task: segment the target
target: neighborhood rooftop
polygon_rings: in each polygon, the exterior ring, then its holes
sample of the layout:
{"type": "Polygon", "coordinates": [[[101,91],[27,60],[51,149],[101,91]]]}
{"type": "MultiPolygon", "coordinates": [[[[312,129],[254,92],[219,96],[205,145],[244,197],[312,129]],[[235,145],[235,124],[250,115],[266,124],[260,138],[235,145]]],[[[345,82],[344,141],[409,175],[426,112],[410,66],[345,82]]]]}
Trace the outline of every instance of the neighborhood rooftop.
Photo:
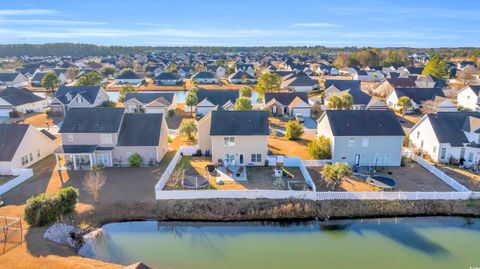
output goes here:
{"type": "Polygon", "coordinates": [[[210,135],[230,135],[234,136],[251,135],[255,135],[264,136],[269,135],[268,118],[268,111],[228,111],[220,110],[218,111],[212,111],[212,122],[210,131],[210,135]]]}
{"type": "Polygon", "coordinates": [[[58,133],[115,133],[119,130],[122,119],[124,115],[124,108],[104,108],[99,107],[95,108],[71,108],[68,112],[58,133]]]}

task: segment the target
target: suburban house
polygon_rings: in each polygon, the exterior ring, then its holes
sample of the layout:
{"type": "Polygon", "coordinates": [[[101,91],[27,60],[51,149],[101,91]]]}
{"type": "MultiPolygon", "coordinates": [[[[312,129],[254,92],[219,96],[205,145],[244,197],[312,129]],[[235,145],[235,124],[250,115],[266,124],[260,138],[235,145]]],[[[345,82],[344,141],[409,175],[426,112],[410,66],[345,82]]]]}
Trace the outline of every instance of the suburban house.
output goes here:
{"type": "Polygon", "coordinates": [[[177,74],[183,79],[188,79],[192,77],[195,73],[195,69],[193,67],[187,66],[179,66],[181,67],[177,67],[177,74]]]}
{"type": "Polygon", "coordinates": [[[389,107],[395,109],[399,109],[402,107],[397,105],[400,98],[405,96],[409,98],[412,103],[412,107],[407,111],[411,112],[422,107],[422,103],[428,101],[433,101],[435,106],[436,110],[440,112],[452,112],[457,111],[456,105],[449,99],[445,98],[444,91],[440,88],[396,88],[387,96],[386,101],[389,107]]]}
{"type": "Polygon", "coordinates": [[[311,117],[311,106],[310,106],[307,93],[301,92],[269,92],[265,94],[263,99],[264,107],[274,115],[279,116],[287,115],[294,116],[299,114],[305,117],[311,117]]]}
{"type": "Polygon", "coordinates": [[[314,79],[312,79],[308,76],[303,74],[298,74],[300,75],[294,75],[287,79],[282,82],[281,86],[283,89],[287,89],[291,91],[298,92],[309,92],[319,88],[319,84],[318,80],[314,79]]]}
{"type": "Polygon", "coordinates": [[[53,153],[57,147],[56,137],[44,130],[40,131],[31,125],[25,124],[0,124],[0,175],[11,175],[15,169],[24,168],[28,167],[40,160],[53,153]]]}
{"type": "Polygon", "coordinates": [[[58,169],[76,170],[83,169],[91,169],[94,164],[102,164],[106,166],[129,166],[129,157],[136,153],[142,157],[144,166],[153,165],[161,161],[168,149],[168,127],[162,114],[148,114],[138,113],[134,114],[124,113],[124,108],[111,108],[98,107],[94,108],[72,108],[67,114],[59,131],[63,143],[55,152],[58,169]]]}
{"type": "Polygon", "coordinates": [[[209,72],[205,71],[200,71],[202,72],[198,72],[192,76],[192,80],[197,82],[200,84],[218,84],[219,82],[214,73],[209,72]]]}
{"type": "Polygon", "coordinates": [[[256,78],[248,73],[240,70],[232,74],[228,77],[229,82],[233,84],[252,84],[256,82],[256,78]]]}
{"type": "Polygon", "coordinates": [[[333,86],[326,90],[325,93],[324,104],[323,109],[332,109],[329,104],[330,104],[330,99],[334,96],[341,98],[346,94],[350,94],[352,97],[353,103],[351,109],[356,110],[365,110],[370,103],[372,96],[369,95],[362,91],[358,89],[347,89],[342,91],[335,89],[337,88],[333,86]]]}
{"type": "Polygon", "coordinates": [[[402,145],[404,136],[404,132],[394,112],[387,110],[326,110],[318,120],[317,131],[317,136],[324,136],[330,139],[332,144],[332,159],[333,163],[344,162],[352,166],[400,166],[402,153],[402,145]]]}
{"type": "Polygon", "coordinates": [[[268,124],[268,111],[231,111],[217,110],[209,113],[198,122],[198,146],[201,151],[205,153],[208,151],[212,157],[213,163],[222,162],[228,165],[241,165],[239,166],[263,165],[267,159],[269,127],[268,124]]]}
{"type": "Polygon", "coordinates": [[[163,72],[159,74],[154,78],[155,85],[176,85],[181,84],[182,80],[181,79],[176,76],[178,75],[168,72],[163,72]]]}
{"type": "Polygon", "coordinates": [[[222,66],[212,65],[207,65],[206,67],[207,71],[214,73],[215,73],[215,75],[218,79],[222,79],[225,78],[226,73],[226,69],[222,66]]]}
{"type": "Polygon", "coordinates": [[[221,108],[224,110],[233,110],[235,105],[236,99],[240,97],[239,90],[197,90],[198,103],[195,108],[196,113],[200,115],[205,115],[212,110],[216,108],[221,108]]]}
{"type": "Polygon", "coordinates": [[[143,111],[146,113],[159,113],[166,114],[170,109],[175,109],[177,104],[176,97],[174,93],[157,92],[150,93],[142,92],[136,92],[134,93],[128,93],[125,98],[124,104],[125,112],[132,113],[137,113],[143,111]]]}
{"type": "Polygon", "coordinates": [[[32,87],[42,87],[42,80],[45,75],[52,72],[53,71],[47,70],[49,71],[41,70],[36,70],[32,77],[30,81],[32,87]]]}
{"type": "Polygon", "coordinates": [[[28,78],[21,73],[17,72],[0,72],[0,89],[4,88],[13,87],[18,88],[28,86],[29,82],[28,78]]]}
{"type": "Polygon", "coordinates": [[[134,86],[138,86],[142,84],[144,80],[140,75],[130,70],[128,70],[123,72],[122,72],[116,76],[114,80],[115,84],[119,85],[130,84],[134,86]]]}
{"type": "Polygon", "coordinates": [[[8,88],[0,91],[0,117],[9,117],[11,111],[17,111],[22,113],[39,112],[43,112],[49,103],[46,99],[39,96],[24,88],[8,88]]]}
{"type": "Polygon", "coordinates": [[[422,150],[423,154],[428,155],[435,162],[459,162],[465,164],[472,164],[480,161],[480,113],[476,112],[439,112],[441,113],[423,115],[425,116],[411,128],[409,136],[410,146],[422,150]]]}
{"type": "Polygon", "coordinates": [[[383,82],[378,85],[378,86],[371,90],[374,94],[383,96],[385,97],[393,91],[393,89],[398,88],[415,88],[417,87],[414,79],[410,78],[388,78],[383,82]]]}
{"type": "Polygon", "coordinates": [[[479,97],[480,90],[480,86],[467,86],[459,91],[458,90],[457,101],[458,105],[464,108],[469,109],[472,111],[479,111],[480,109],[480,95],[479,97]]]}
{"type": "Polygon", "coordinates": [[[416,87],[421,88],[443,88],[447,86],[444,80],[437,78],[429,74],[428,75],[424,75],[418,76],[416,80],[415,81],[416,87]]]}
{"type": "Polygon", "coordinates": [[[235,68],[235,72],[242,71],[246,72],[252,76],[255,77],[255,69],[253,65],[251,64],[236,64],[235,68]]]}
{"type": "Polygon", "coordinates": [[[335,90],[340,91],[344,91],[349,89],[356,90],[361,90],[361,81],[357,80],[330,80],[326,79],[324,85],[325,91],[328,91],[334,88],[335,90]]]}
{"type": "Polygon", "coordinates": [[[59,116],[64,116],[67,111],[71,108],[84,107],[82,108],[92,107],[96,107],[100,106],[105,102],[109,100],[109,96],[106,93],[101,86],[60,86],[56,92],[50,104],[51,114],[59,116]]]}

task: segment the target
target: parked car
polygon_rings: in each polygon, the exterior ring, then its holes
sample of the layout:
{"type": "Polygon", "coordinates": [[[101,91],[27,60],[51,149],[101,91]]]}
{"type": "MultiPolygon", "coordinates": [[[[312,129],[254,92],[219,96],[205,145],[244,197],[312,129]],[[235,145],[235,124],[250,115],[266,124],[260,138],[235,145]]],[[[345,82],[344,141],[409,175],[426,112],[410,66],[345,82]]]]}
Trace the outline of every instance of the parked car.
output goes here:
{"type": "Polygon", "coordinates": [[[296,121],[301,122],[299,123],[304,123],[304,118],[302,114],[296,114],[294,117],[296,121]]]}

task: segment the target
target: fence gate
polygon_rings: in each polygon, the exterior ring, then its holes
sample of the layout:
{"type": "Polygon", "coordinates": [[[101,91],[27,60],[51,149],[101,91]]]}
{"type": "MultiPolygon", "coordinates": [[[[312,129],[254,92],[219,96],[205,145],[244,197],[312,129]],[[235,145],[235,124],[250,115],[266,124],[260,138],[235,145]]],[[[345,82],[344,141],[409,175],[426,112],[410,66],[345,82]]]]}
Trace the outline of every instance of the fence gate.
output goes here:
{"type": "Polygon", "coordinates": [[[22,244],[23,240],[23,229],[21,219],[19,218],[3,216],[0,216],[0,243],[3,243],[3,247],[2,254],[3,254],[10,249],[15,247],[18,245],[22,244]]]}

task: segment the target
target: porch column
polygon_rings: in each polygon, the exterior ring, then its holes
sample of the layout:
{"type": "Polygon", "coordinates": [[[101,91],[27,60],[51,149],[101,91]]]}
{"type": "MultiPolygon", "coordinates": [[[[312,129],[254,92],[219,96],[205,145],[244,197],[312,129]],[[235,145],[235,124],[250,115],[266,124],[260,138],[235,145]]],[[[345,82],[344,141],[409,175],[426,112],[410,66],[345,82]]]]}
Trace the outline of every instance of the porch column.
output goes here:
{"type": "Polygon", "coordinates": [[[90,159],[89,164],[90,162],[90,170],[92,170],[93,166],[93,156],[92,155],[94,154],[90,153],[89,155],[90,159]]]}
{"type": "Polygon", "coordinates": [[[111,166],[113,167],[114,166],[113,161],[113,156],[112,151],[109,151],[110,156],[110,160],[109,161],[111,166]]]}
{"type": "Polygon", "coordinates": [[[75,170],[77,170],[77,168],[76,155],[75,154],[71,154],[71,158],[73,159],[74,169],[75,170]]]}

